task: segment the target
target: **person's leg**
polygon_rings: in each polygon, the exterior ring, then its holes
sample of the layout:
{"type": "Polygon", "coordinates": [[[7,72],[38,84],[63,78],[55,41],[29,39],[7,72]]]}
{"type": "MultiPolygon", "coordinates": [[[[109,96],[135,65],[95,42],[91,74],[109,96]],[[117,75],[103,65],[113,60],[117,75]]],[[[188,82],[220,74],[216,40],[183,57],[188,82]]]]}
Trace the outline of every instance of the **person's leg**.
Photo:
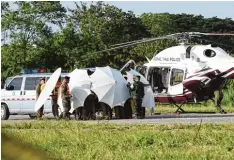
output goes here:
{"type": "Polygon", "coordinates": [[[67,101],[63,100],[62,102],[64,110],[63,113],[63,119],[67,119],[68,105],[67,101]]]}
{"type": "Polygon", "coordinates": [[[138,114],[139,118],[142,118],[142,99],[137,99],[137,106],[138,114]]]}
{"type": "Polygon", "coordinates": [[[135,113],[136,117],[139,118],[140,118],[141,110],[140,100],[138,99],[134,99],[135,113]]]}
{"type": "Polygon", "coordinates": [[[141,107],[141,117],[144,118],[145,118],[145,107],[141,107]]]}
{"type": "Polygon", "coordinates": [[[215,107],[217,108],[218,112],[222,112],[222,109],[220,103],[221,105],[220,101],[221,103],[220,98],[220,92],[221,91],[217,90],[215,92],[214,90],[215,102],[215,107]]]}

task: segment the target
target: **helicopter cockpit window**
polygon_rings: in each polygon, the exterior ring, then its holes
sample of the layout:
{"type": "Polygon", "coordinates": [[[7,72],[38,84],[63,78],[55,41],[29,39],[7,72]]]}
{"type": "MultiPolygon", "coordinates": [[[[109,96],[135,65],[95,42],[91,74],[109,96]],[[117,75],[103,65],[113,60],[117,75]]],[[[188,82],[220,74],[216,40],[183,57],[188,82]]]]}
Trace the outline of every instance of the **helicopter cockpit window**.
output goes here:
{"type": "Polygon", "coordinates": [[[211,58],[216,56],[216,52],[210,49],[208,49],[204,51],[204,55],[207,57],[211,58]]]}
{"type": "Polygon", "coordinates": [[[182,82],[183,81],[184,71],[180,69],[172,69],[170,83],[171,87],[172,86],[176,85],[182,82]]]}

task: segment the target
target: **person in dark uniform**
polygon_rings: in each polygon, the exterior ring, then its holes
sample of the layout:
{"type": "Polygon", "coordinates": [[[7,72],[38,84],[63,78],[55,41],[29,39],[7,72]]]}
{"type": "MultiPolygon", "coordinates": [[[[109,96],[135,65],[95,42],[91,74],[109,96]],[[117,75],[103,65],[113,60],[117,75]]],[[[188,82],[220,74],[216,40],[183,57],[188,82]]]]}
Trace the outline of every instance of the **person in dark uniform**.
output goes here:
{"type": "Polygon", "coordinates": [[[52,92],[52,96],[51,94],[52,100],[52,109],[53,113],[57,120],[58,118],[59,120],[59,114],[58,110],[59,106],[57,102],[58,98],[58,92],[60,85],[61,87],[62,82],[61,81],[61,77],[60,76],[53,91],[52,92]]]}
{"type": "Polygon", "coordinates": [[[70,116],[69,111],[71,108],[71,96],[68,84],[70,80],[70,77],[67,76],[66,75],[62,84],[59,89],[59,94],[61,94],[62,102],[63,108],[64,106],[63,117],[65,119],[70,119],[70,116]]]}
{"type": "MultiPolygon", "coordinates": [[[[123,111],[123,115],[124,113],[123,117],[126,119],[131,119],[132,117],[132,102],[133,104],[132,100],[133,102],[132,98],[130,98],[126,100],[124,104],[123,111]]],[[[126,72],[123,76],[127,82],[127,77],[126,72]]],[[[128,93],[131,94],[131,93],[132,92],[128,93]]]]}
{"type": "Polygon", "coordinates": [[[134,76],[133,79],[134,82],[132,86],[129,82],[127,85],[127,86],[130,90],[131,92],[131,96],[133,100],[134,104],[136,117],[139,119],[142,118],[144,118],[144,112],[142,106],[142,100],[144,96],[144,85],[141,81],[140,83],[140,76],[134,76]]]}
{"type": "Polygon", "coordinates": [[[216,76],[218,77],[214,79],[211,83],[211,85],[214,90],[214,98],[215,106],[217,109],[219,113],[227,113],[222,109],[221,104],[223,97],[222,89],[226,83],[227,82],[226,79],[223,78],[219,76],[216,76]]]}
{"type": "MultiPolygon", "coordinates": [[[[40,78],[40,82],[36,87],[36,100],[39,98],[40,94],[44,88],[45,86],[45,78],[43,77],[44,78],[40,78]]],[[[41,119],[43,114],[44,106],[43,104],[42,106],[37,112],[37,119],[41,119]]]]}

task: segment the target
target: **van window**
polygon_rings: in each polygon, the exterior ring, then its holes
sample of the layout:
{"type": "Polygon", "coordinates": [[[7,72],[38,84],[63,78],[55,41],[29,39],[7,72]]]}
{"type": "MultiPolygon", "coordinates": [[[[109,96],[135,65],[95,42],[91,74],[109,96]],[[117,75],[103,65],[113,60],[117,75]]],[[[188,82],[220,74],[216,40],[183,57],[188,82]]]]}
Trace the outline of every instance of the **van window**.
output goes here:
{"type": "Polygon", "coordinates": [[[170,84],[171,86],[176,85],[182,82],[183,80],[184,71],[180,69],[172,69],[171,76],[170,84]]]}
{"type": "Polygon", "coordinates": [[[13,90],[21,90],[22,80],[24,79],[21,77],[17,77],[19,78],[15,78],[10,82],[9,86],[13,86],[14,87],[13,90]]]}
{"type": "Polygon", "coordinates": [[[35,90],[36,89],[36,85],[39,84],[40,80],[40,77],[27,77],[25,82],[25,86],[24,90],[35,90]]]}

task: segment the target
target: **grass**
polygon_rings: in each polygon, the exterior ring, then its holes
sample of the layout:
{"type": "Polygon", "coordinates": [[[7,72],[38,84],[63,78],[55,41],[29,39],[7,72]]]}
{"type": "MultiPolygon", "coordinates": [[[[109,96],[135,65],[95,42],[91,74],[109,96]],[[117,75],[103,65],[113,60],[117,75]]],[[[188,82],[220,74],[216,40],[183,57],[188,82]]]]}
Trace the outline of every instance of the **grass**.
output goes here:
{"type": "Polygon", "coordinates": [[[234,124],[218,125],[211,124],[193,125],[128,125],[106,124],[92,124],[79,122],[53,121],[43,121],[39,122],[14,124],[2,124],[2,133],[6,134],[19,140],[26,144],[32,145],[38,150],[44,153],[50,157],[49,159],[77,160],[80,159],[95,159],[108,160],[112,159],[119,160],[125,159],[134,160],[157,159],[164,160],[173,159],[184,160],[205,159],[230,160],[234,158],[234,124]]]}
{"type": "MultiPolygon", "coordinates": [[[[214,105],[209,104],[207,105],[185,105],[182,107],[185,111],[186,112],[217,112],[217,110],[214,105]]],[[[172,105],[159,105],[155,107],[155,112],[158,113],[172,113],[176,111],[177,107],[172,105]]],[[[234,107],[232,106],[223,106],[222,108],[229,113],[234,113],[234,107]]]]}

